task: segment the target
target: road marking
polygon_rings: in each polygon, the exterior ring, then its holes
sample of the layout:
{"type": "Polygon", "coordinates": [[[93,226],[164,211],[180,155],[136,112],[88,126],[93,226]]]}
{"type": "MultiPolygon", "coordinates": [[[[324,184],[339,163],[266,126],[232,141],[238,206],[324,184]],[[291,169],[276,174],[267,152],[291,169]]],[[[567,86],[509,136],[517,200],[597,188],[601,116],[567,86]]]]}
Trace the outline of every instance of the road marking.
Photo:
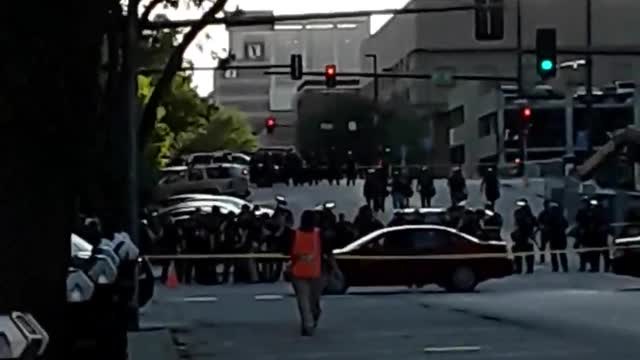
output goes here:
{"type": "Polygon", "coordinates": [[[201,303],[202,302],[214,302],[218,301],[218,298],[214,296],[202,296],[198,297],[186,297],[182,300],[185,302],[201,303]]]}
{"type": "Polygon", "coordinates": [[[267,294],[263,294],[265,295],[256,295],[254,296],[254,300],[259,301],[266,301],[281,300],[285,297],[281,295],[267,294]]]}
{"type": "Polygon", "coordinates": [[[481,346],[455,346],[451,347],[426,347],[422,350],[427,353],[431,352],[435,353],[448,352],[473,352],[481,350],[481,346]]]}

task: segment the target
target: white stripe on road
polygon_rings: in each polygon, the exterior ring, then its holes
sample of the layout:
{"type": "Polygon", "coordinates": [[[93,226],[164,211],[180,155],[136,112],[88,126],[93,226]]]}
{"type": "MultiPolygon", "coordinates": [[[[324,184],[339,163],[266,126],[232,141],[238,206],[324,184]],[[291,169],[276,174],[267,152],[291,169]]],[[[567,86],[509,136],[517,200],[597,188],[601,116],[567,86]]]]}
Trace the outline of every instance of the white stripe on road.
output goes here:
{"type": "Polygon", "coordinates": [[[285,297],[281,295],[266,294],[264,295],[256,295],[254,296],[254,300],[259,301],[268,301],[281,300],[285,297]]]}
{"type": "Polygon", "coordinates": [[[199,297],[186,297],[182,300],[185,302],[199,303],[204,302],[214,302],[218,301],[218,298],[214,296],[203,296],[199,297]]]}
{"type": "Polygon", "coordinates": [[[432,352],[434,353],[449,352],[473,352],[481,350],[481,347],[477,346],[455,346],[451,347],[426,347],[424,348],[424,352],[428,353],[432,352]]]}

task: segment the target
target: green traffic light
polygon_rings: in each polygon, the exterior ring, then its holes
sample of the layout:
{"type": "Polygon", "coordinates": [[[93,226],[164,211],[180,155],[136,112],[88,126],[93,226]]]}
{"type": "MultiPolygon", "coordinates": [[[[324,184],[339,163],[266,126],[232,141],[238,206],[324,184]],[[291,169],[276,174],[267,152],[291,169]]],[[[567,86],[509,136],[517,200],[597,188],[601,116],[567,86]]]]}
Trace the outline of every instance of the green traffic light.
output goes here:
{"type": "Polygon", "coordinates": [[[546,71],[552,70],[554,65],[552,61],[547,59],[546,59],[542,61],[541,60],[540,66],[541,70],[546,71]]]}

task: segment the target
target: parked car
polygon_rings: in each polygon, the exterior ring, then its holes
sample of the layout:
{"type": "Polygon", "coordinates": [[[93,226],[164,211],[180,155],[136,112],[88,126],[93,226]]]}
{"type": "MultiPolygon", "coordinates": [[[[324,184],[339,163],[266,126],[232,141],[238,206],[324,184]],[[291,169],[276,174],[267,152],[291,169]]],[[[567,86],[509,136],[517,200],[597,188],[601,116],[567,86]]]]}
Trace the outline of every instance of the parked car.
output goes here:
{"type": "Polygon", "coordinates": [[[175,195],[190,193],[200,193],[216,195],[230,195],[238,197],[245,198],[250,195],[248,176],[248,170],[244,166],[232,164],[218,164],[214,165],[198,165],[190,167],[175,167],[168,170],[163,170],[163,174],[154,192],[154,200],[160,201],[175,195]]]}
{"type": "Polygon", "coordinates": [[[232,164],[248,166],[250,161],[250,157],[246,154],[227,151],[216,151],[218,152],[198,153],[194,153],[190,154],[185,157],[185,165],[191,166],[198,165],[204,165],[221,164],[225,163],[232,164]]]}
{"type": "Polygon", "coordinates": [[[172,196],[159,203],[163,207],[167,207],[190,201],[213,201],[224,202],[232,204],[241,209],[242,205],[265,207],[261,205],[258,205],[246,200],[231,196],[221,195],[199,194],[182,194],[178,195],[172,196]]]}
{"type": "Polygon", "coordinates": [[[614,240],[613,249],[611,253],[611,262],[612,270],[615,274],[640,277],[640,236],[636,235],[634,236],[627,236],[618,238],[614,240]]]}
{"type": "Polygon", "coordinates": [[[513,274],[513,263],[507,256],[508,252],[506,243],[501,241],[482,241],[451,228],[437,225],[408,225],[381,229],[361,238],[341,249],[334,250],[338,265],[344,276],[340,281],[333,282],[328,290],[329,293],[345,293],[350,286],[393,286],[398,285],[413,286],[423,286],[429,284],[437,284],[448,291],[463,292],[473,291],[477,284],[488,279],[505,277],[513,274]],[[500,254],[494,257],[479,257],[448,259],[384,259],[385,257],[419,255],[464,255],[467,254],[500,254]],[[381,257],[380,259],[368,260],[340,258],[345,255],[361,255],[381,257]]]}
{"type": "MultiPolygon", "coordinates": [[[[166,207],[158,211],[158,215],[168,214],[176,220],[186,219],[199,211],[210,212],[213,206],[218,207],[223,214],[229,213],[230,212],[234,214],[239,214],[241,210],[241,206],[228,202],[211,200],[193,200],[166,207]]],[[[266,214],[270,216],[273,214],[273,210],[268,208],[259,207],[255,214],[259,216],[263,214],[266,214]]]]}

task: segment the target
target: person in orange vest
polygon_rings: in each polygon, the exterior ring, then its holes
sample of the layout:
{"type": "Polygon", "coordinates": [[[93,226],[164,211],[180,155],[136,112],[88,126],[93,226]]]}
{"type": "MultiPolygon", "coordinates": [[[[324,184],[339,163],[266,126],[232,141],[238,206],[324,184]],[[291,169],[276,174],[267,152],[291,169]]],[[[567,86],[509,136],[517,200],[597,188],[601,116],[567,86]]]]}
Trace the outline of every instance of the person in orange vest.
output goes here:
{"type": "Polygon", "coordinates": [[[330,247],[323,248],[319,229],[316,228],[316,221],[314,211],[307,210],[302,213],[299,228],[295,233],[292,244],[290,256],[291,260],[291,280],[296,296],[302,327],[301,332],[303,336],[312,336],[314,331],[317,326],[321,312],[320,303],[320,298],[325,285],[325,281],[322,275],[322,256],[332,253],[330,247]]]}

